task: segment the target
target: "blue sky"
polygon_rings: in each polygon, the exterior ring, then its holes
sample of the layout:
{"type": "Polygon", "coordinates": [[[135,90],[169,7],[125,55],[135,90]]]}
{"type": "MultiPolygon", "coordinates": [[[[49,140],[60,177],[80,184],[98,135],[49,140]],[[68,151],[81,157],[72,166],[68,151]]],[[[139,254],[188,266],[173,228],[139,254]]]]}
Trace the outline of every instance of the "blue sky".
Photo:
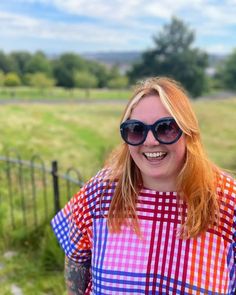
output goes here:
{"type": "Polygon", "coordinates": [[[169,23],[172,16],[177,16],[186,22],[196,35],[195,46],[200,48],[210,53],[226,54],[231,52],[236,46],[236,0],[158,0],[154,1],[140,0],[67,0],[5,0],[0,2],[0,50],[7,52],[22,50],[33,52],[40,49],[51,54],[56,54],[71,51],[82,53],[86,52],[129,51],[142,51],[153,47],[152,37],[160,31],[165,23],[169,23]]]}

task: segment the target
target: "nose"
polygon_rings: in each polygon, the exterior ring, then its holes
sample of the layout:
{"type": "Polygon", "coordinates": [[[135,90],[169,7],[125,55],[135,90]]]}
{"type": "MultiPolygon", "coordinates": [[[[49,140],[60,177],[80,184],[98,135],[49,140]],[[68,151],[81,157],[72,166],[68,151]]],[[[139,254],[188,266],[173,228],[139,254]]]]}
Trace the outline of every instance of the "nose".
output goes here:
{"type": "Polygon", "coordinates": [[[147,134],[147,136],[143,144],[149,146],[155,145],[159,145],[159,143],[154,136],[152,131],[150,129],[147,134]]]}

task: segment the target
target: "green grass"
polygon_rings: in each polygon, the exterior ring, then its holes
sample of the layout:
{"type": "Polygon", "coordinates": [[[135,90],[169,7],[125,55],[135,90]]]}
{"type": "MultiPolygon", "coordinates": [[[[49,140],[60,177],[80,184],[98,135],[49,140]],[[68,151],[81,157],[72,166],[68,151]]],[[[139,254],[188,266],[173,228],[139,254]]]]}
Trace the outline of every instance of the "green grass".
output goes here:
{"type": "Polygon", "coordinates": [[[48,294],[54,295],[61,294],[66,294],[65,289],[63,275],[63,266],[64,256],[61,250],[57,244],[49,226],[47,225],[44,229],[38,230],[32,234],[28,234],[26,239],[24,234],[22,241],[19,233],[16,246],[14,248],[14,255],[10,258],[3,256],[3,251],[0,251],[0,264],[3,266],[0,268],[1,294],[6,295],[11,295],[11,287],[14,285],[20,287],[24,295],[37,294],[35,295],[48,294]]]}
{"type": "Polygon", "coordinates": [[[236,128],[235,130],[236,121],[235,117],[236,111],[236,98],[228,100],[224,100],[196,101],[194,105],[199,121],[200,127],[202,131],[202,135],[203,141],[207,151],[210,158],[220,166],[226,169],[236,171],[236,128]]]}
{"type": "MultiPolygon", "coordinates": [[[[83,104],[37,105],[22,104],[20,105],[3,105],[0,109],[0,129],[1,135],[0,154],[4,154],[7,149],[11,149],[10,156],[16,158],[19,152],[23,160],[29,160],[33,154],[39,154],[49,167],[52,159],[58,159],[61,173],[71,166],[79,169],[85,181],[102,166],[105,155],[120,141],[118,125],[120,114],[123,106],[119,104],[87,105],[83,104]]],[[[4,268],[0,270],[0,277],[5,278],[1,285],[2,294],[10,294],[10,287],[13,283],[22,288],[24,294],[64,294],[64,283],[62,270],[58,270],[57,264],[64,265],[58,253],[63,254],[56,243],[48,235],[42,239],[42,233],[38,236],[32,235],[39,243],[31,247],[32,238],[28,238],[26,233],[22,230],[13,231],[7,228],[5,223],[6,219],[2,219],[6,215],[7,205],[5,201],[2,208],[1,220],[3,234],[0,238],[1,253],[12,248],[18,252],[17,256],[10,261],[0,257],[0,263],[4,263],[4,268]],[[8,232],[11,232],[11,238],[8,237],[8,232]],[[38,293],[34,290],[35,286],[38,293]]],[[[20,210],[17,225],[21,227],[20,210]]],[[[15,204],[20,207],[19,198],[15,204]]],[[[49,194],[49,199],[52,205],[52,198],[49,194]]],[[[27,215],[27,222],[32,218],[27,215]]]]}
{"type": "MultiPolygon", "coordinates": [[[[0,150],[3,155],[5,149],[13,149],[19,152],[23,159],[28,159],[34,154],[39,154],[46,162],[49,166],[52,159],[58,159],[61,170],[71,166],[78,168],[85,179],[91,176],[101,166],[104,159],[104,153],[107,154],[114,146],[120,142],[118,125],[121,113],[124,107],[124,103],[116,104],[55,104],[51,105],[44,104],[32,105],[28,104],[14,105],[2,105],[0,109],[0,131],[1,137],[0,146],[0,150]]],[[[236,99],[228,100],[206,101],[197,101],[192,104],[196,110],[202,132],[202,136],[209,155],[216,163],[226,168],[233,169],[235,166],[235,158],[236,136],[235,125],[236,99]]],[[[16,157],[16,153],[12,150],[9,156],[16,157]]]]}
{"type": "MultiPolygon", "coordinates": [[[[13,148],[20,153],[23,159],[28,159],[34,154],[39,154],[49,165],[51,160],[57,159],[61,168],[65,168],[71,166],[78,168],[86,179],[94,173],[103,160],[105,152],[109,151],[113,146],[119,142],[118,127],[119,118],[122,107],[121,105],[80,105],[76,104],[50,105],[26,105],[9,105],[1,106],[0,111],[0,128],[1,138],[0,149],[4,154],[4,150],[13,148]]],[[[12,151],[9,156],[16,157],[16,153],[12,151]]]]}
{"type": "MultiPolygon", "coordinates": [[[[7,149],[13,149],[20,153],[23,159],[28,160],[34,154],[39,154],[48,166],[53,159],[58,159],[61,173],[71,166],[79,169],[85,181],[95,173],[103,164],[105,157],[115,146],[121,142],[119,135],[119,119],[124,107],[124,103],[105,104],[77,104],[73,103],[67,104],[25,104],[16,105],[1,105],[0,112],[0,132],[1,136],[0,147],[0,154],[4,155],[7,149]]],[[[20,229],[13,232],[12,238],[14,243],[6,238],[7,234],[4,230],[5,225],[0,217],[0,233],[2,228],[3,236],[0,240],[0,252],[4,253],[8,248],[16,250],[18,255],[9,261],[0,255],[0,264],[5,265],[0,270],[1,294],[10,294],[10,287],[13,283],[21,287],[26,295],[31,294],[65,294],[62,269],[63,261],[63,255],[56,242],[49,227],[44,230],[33,231],[29,234],[20,229]]],[[[236,171],[236,131],[235,126],[236,98],[228,100],[201,100],[193,102],[201,128],[203,140],[210,158],[222,167],[236,171]]],[[[0,216],[4,216],[7,209],[7,203],[1,202],[0,216]]],[[[10,157],[17,157],[16,152],[10,151],[10,157]]],[[[4,187],[0,192],[4,192],[4,187]]]]}

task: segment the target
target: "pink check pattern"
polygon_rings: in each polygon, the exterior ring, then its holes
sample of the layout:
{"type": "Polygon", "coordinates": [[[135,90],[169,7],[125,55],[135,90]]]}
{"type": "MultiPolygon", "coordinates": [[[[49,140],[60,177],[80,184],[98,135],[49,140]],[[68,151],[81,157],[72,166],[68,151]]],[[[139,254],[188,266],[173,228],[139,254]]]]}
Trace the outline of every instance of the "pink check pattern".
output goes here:
{"type": "Polygon", "coordinates": [[[234,295],[236,290],[236,181],[223,174],[221,180],[224,184],[225,189],[223,195],[219,190],[220,210],[220,221],[217,228],[211,228],[199,237],[186,240],[179,239],[177,233],[180,227],[180,209],[186,214],[187,210],[186,205],[180,200],[176,192],[158,192],[146,189],[141,190],[138,198],[137,209],[142,237],[137,236],[129,226],[123,226],[120,233],[113,234],[108,231],[106,218],[116,182],[107,186],[106,170],[102,170],[84,186],[52,220],[52,227],[59,241],[67,256],[77,262],[82,264],[91,260],[92,279],[87,289],[86,294],[170,294],[209,294],[214,295],[225,294],[234,295]]]}

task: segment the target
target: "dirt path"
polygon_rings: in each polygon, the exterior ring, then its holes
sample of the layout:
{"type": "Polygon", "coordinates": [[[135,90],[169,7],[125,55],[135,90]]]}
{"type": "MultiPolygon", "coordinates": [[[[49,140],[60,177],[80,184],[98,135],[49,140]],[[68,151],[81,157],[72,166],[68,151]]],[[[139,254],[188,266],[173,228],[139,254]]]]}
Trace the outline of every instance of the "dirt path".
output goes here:
{"type": "MultiPolygon", "coordinates": [[[[4,105],[13,104],[53,104],[85,104],[126,104],[128,100],[122,99],[105,99],[101,100],[91,99],[50,99],[52,100],[46,99],[32,99],[34,100],[26,99],[15,98],[13,99],[0,99],[0,104],[4,105]]],[[[227,99],[231,98],[236,97],[236,93],[235,92],[227,91],[222,91],[215,93],[201,96],[201,97],[196,98],[197,100],[202,99],[208,99],[212,100],[217,99],[227,99]]]]}

